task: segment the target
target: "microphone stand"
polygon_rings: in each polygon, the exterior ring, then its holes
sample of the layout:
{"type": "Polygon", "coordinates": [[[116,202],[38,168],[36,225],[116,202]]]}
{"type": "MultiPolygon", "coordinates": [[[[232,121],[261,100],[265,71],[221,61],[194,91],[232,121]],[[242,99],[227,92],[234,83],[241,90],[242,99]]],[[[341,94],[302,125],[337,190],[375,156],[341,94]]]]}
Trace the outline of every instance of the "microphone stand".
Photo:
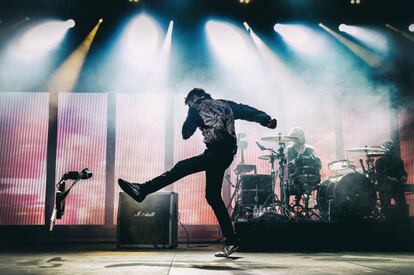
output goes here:
{"type": "Polygon", "coordinates": [[[54,230],[56,219],[61,219],[64,213],[65,207],[65,199],[69,193],[71,189],[75,186],[76,183],[83,179],[88,179],[93,176],[86,167],[80,173],[76,172],[69,172],[64,174],[60,180],[56,185],[57,191],[56,191],[54,208],[50,219],[49,230],[50,232],[54,230]],[[69,179],[74,180],[73,184],[65,191],[66,181],[69,179]]]}

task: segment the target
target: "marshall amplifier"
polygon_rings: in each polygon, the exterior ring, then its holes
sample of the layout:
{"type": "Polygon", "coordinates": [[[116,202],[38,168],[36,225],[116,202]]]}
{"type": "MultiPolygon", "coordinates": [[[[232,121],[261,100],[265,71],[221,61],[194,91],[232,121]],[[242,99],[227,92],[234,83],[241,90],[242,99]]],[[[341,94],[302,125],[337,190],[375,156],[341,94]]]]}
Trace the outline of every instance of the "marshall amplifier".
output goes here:
{"type": "Polygon", "coordinates": [[[142,247],[171,248],[177,246],[178,224],[178,194],[173,192],[159,192],[149,195],[141,204],[135,201],[124,192],[119,192],[119,200],[117,224],[117,230],[116,241],[117,247],[142,247]]]}

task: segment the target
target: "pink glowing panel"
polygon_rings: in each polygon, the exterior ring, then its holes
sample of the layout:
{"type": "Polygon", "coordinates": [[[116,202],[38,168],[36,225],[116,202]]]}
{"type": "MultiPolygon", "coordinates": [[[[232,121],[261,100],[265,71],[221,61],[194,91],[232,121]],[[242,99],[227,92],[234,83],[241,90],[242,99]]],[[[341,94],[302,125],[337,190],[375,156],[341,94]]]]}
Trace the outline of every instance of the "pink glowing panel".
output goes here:
{"type": "MultiPolygon", "coordinates": [[[[384,98],[372,96],[365,96],[361,95],[360,97],[352,97],[344,99],[343,120],[344,148],[347,149],[356,147],[371,146],[376,146],[380,145],[385,141],[391,139],[391,127],[390,123],[391,119],[391,110],[388,101],[384,98]]],[[[359,159],[365,159],[362,153],[345,153],[345,157],[354,161],[359,167],[359,159]]]]}
{"type": "Polygon", "coordinates": [[[0,93],[0,225],[27,225],[44,224],[44,212],[46,181],[46,162],[48,119],[48,94],[44,93],[0,93]]]}
{"type": "MultiPolygon", "coordinates": [[[[296,127],[301,127],[305,133],[306,143],[314,147],[316,156],[320,158],[322,166],[321,173],[322,179],[326,179],[329,175],[327,164],[336,159],[336,151],[335,120],[335,110],[331,101],[324,99],[314,97],[306,98],[307,104],[298,104],[292,99],[286,103],[289,107],[286,116],[286,133],[288,134],[291,128],[296,127]]],[[[284,125],[283,121],[280,126],[284,125]]]]}
{"type": "MultiPolygon", "coordinates": [[[[408,108],[402,108],[399,113],[399,122],[400,144],[400,149],[401,157],[404,162],[405,168],[408,174],[408,184],[414,184],[414,107],[410,107],[408,108]]],[[[409,205],[410,215],[413,216],[414,214],[414,195],[407,195],[407,201],[409,205]]]]}
{"type": "Polygon", "coordinates": [[[67,171],[79,171],[86,167],[93,173],[93,177],[87,180],[79,182],[72,190],[66,200],[66,205],[65,214],[58,224],[104,224],[106,173],[106,146],[107,124],[107,95],[98,93],[59,93],[58,116],[58,132],[57,149],[56,172],[56,182],[67,171]]]}
{"type": "MultiPolygon", "coordinates": [[[[115,167],[115,179],[122,178],[135,182],[144,182],[164,172],[165,132],[165,95],[161,94],[117,94],[116,105],[116,144],[115,167]]],[[[115,202],[114,209],[114,223],[116,223],[116,219],[118,204],[118,198],[120,189],[117,183],[110,183],[115,185],[115,189],[114,198],[115,202]]],[[[168,122],[173,123],[171,118],[168,122]]]]}

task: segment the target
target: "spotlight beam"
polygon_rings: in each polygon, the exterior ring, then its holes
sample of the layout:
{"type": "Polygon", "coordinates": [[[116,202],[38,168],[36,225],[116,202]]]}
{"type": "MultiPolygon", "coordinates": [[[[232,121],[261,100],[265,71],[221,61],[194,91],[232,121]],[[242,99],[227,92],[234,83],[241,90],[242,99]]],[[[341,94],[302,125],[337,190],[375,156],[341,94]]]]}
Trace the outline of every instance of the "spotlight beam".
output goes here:
{"type": "Polygon", "coordinates": [[[385,26],[395,32],[399,34],[404,38],[408,40],[413,43],[414,43],[414,36],[407,33],[389,24],[386,24],[385,26]]]}
{"type": "Polygon", "coordinates": [[[158,24],[150,17],[144,14],[142,14],[134,18],[130,23],[128,27],[125,39],[126,45],[128,52],[133,54],[136,57],[140,59],[152,59],[154,54],[158,52],[159,48],[161,45],[161,32],[158,24]]]}
{"type": "Polygon", "coordinates": [[[162,47],[162,54],[169,54],[171,47],[172,36],[174,23],[172,20],[169,23],[169,25],[167,31],[162,47]]]}
{"type": "Polygon", "coordinates": [[[100,26],[103,21],[99,20],[98,22],[81,44],[62,64],[54,74],[48,85],[47,89],[51,92],[68,92],[72,91],[78,79],[85,60],[93,41],[96,34],[100,26]]]}
{"type": "Polygon", "coordinates": [[[340,31],[346,33],[363,44],[367,46],[371,49],[378,52],[383,53],[387,53],[389,49],[388,42],[387,38],[384,35],[377,31],[366,27],[357,26],[342,24],[338,27],[340,31]]]}
{"type": "Polygon", "coordinates": [[[323,52],[324,45],[323,41],[318,33],[311,28],[305,25],[301,24],[284,24],[278,23],[274,25],[274,31],[280,35],[284,42],[297,52],[310,56],[323,52]]]}
{"type": "Polygon", "coordinates": [[[332,30],[320,22],[319,26],[340,42],[345,46],[352,52],[371,67],[375,67],[380,66],[381,62],[379,57],[371,53],[356,43],[347,38],[332,30]]]}
{"type": "Polygon", "coordinates": [[[170,58],[172,38],[174,22],[171,20],[168,27],[160,53],[157,60],[157,66],[155,66],[154,70],[151,77],[150,84],[150,88],[154,90],[166,90],[168,85],[167,84],[168,71],[170,58]]]}
{"type": "MultiPolygon", "coordinates": [[[[286,65],[283,62],[264,42],[254,31],[248,24],[247,22],[242,23],[246,29],[249,33],[254,45],[258,51],[261,61],[265,64],[266,68],[271,70],[271,75],[278,75],[277,79],[284,79],[284,81],[278,82],[278,86],[280,84],[283,90],[292,90],[299,89],[300,83],[297,78],[295,78],[291,71],[288,70],[286,65]]],[[[271,79],[275,79],[272,76],[271,79]]]]}
{"type": "Polygon", "coordinates": [[[244,32],[240,29],[231,24],[224,22],[213,20],[209,20],[206,25],[205,28],[209,44],[220,61],[223,65],[228,67],[239,66],[245,61],[248,54],[248,47],[245,38],[244,32]]]}
{"type": "MultiPolygon", "coordinates": [[[[0,41],[3,41],[1,43],[6,40],[2,38],[4,38],[9,35],[10,35],[12,31],[14,31],[20,27],[22,25],[29,21],[31,19],[28,17],[26,17],[10,25],[6,25],[6,27],[2,27],[2,29],[0,29],[0,41]]],[[[1,24],[4,25],[4,23],[1,24]]]]}

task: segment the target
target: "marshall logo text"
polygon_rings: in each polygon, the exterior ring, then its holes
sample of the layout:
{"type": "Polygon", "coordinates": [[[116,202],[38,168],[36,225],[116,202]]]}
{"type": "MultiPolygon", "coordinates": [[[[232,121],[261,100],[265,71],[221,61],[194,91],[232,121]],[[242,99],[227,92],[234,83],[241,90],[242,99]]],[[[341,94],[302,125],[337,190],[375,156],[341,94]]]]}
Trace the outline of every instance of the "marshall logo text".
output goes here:
{"type": "Polygon", "coordinates": [[[138,211],[135,215],[134,213],[134,217],[155,217],[156,213],[157,212],[142,211],[138,211]]]}

